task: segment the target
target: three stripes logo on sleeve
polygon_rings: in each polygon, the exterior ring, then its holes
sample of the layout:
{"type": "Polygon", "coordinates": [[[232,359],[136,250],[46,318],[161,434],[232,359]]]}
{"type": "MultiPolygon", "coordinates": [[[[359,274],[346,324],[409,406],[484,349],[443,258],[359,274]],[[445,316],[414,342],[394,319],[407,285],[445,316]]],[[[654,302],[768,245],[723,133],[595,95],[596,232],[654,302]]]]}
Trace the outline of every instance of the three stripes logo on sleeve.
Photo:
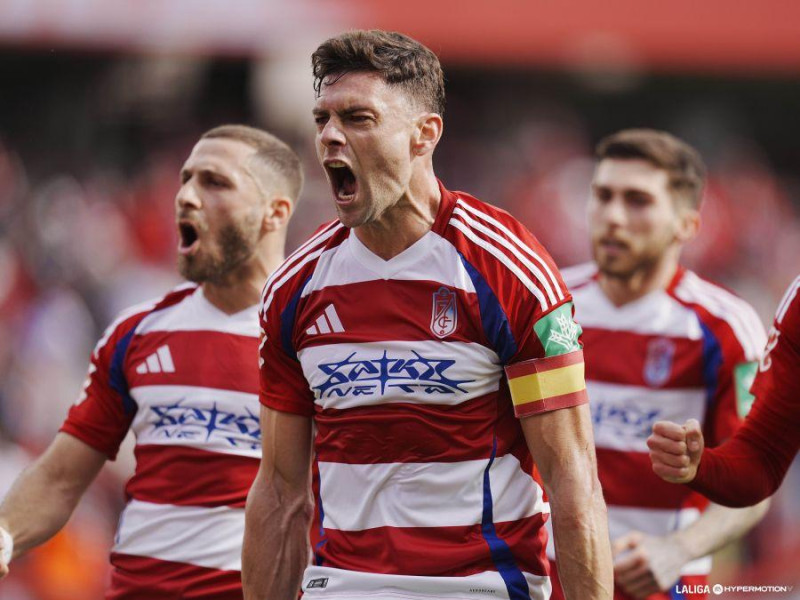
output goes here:
{"type": "Polygon", "coordinates": [[[137,374],[171,373],[175,373],[175,367],[168,345],[164,345],[159,347],[156,351],[150,355],[136,367],[137,374]]]}
{"type": "Polygon", "coordinates": [[[333,304],[329,304],[318,317],[313,325],[306,330],[306,334],[310,336],[332,333],[343,333],[345,329],[341,322],[333,304]]]}

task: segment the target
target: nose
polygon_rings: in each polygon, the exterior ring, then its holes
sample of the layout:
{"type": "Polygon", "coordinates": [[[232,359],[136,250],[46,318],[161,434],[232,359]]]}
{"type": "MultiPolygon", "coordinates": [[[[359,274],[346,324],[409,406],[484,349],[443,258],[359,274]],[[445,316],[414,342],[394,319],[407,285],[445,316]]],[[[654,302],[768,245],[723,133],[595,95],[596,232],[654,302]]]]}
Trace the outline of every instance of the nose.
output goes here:
{"type": "Polygon", "coordinates": [[[319,134],[321,144],[326,147],[333,146],[342,146],[346,143],[346,139],[342,131],[334,119],[329,119],[325,124],[319,134]]]}
{"type": "Polygon", "coordinates": [[[181,186],[177,193],[175,200],[177,210],[183,210],[191,208],[198,209],[201,207],[201,202],[194,185],[191,179],[181,185],[181,186]]]}
{"type": "Polygon", "coordinates": [[[608,201],[602,204],[599,211],[602,222],[608,226],[621,226],[625,224],[627,217],[623,200],[619,196],[614,196],[608,201]]]}

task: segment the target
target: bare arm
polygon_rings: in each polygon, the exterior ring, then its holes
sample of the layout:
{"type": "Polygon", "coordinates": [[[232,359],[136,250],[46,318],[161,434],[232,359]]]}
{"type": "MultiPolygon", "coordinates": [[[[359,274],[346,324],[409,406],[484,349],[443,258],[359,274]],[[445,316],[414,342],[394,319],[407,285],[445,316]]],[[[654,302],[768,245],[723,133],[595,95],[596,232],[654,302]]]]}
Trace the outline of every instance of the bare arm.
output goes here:
{"type": "MultiPolygon", "coordinates": [[[[69,434],[59,433],[43,455],[19,476],[0,506],[0,526],[10,533],[14,541],[13,557],[17,557],[48,540],[65,525],[88,486],[96,477],[106,460],[106,456],[69,434]]],[[[8,572],[7,565],[0,563],[0,578],[8,572]]]]}
{"type": "Polygon", "coordinates": [[[595,449],[588,405],[557,410],[526,418],[521,421],[529,448],[540,472],[550,500],[560,579],[568,600],[610,600],[613,595],[612,568],[606,509],[597,475],[595,449]]]}
{"type": "Polygon", "coordinates": [[[743,509],[732,509],[713,504],[693,523],[687,527],[663,537],[650,536],[637,531],[630,532],[613,543],[616,560],[614,566],[616,583],[633,598],[643,599],[659,592],[666,591],[679,580],[681,569],[689,562],[712,553],[745,534],[762,519],[769,507],[769,500],[752,507],[743,509]]]}
{"type": "Polygon", "coordinates": [[[261,466],[248,496],[246,508],[246,523],[243,547],[242,572],[245,598],[249,600],[296,600],[303,572],[309,560],[309,528],[313,507],[310,489],[311,435],[311,419],[262,407],[261,420],[263,451],[261,466]]]}

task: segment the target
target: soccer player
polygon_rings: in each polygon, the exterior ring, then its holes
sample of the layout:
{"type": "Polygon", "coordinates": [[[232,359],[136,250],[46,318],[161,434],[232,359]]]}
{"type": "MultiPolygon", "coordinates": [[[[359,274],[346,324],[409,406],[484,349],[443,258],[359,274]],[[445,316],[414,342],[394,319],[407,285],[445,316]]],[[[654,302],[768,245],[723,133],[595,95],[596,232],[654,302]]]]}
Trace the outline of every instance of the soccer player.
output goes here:
{"type": "MultiPolygon", "coordinates": [[[[742,300],[679,265],[681,247],[698,233],[704,166],[696,150],[666,132],[640,129],[621,131],[600,141],[588,209],[594,263],[565,271],[565,279],[574,297],[576,317],[583,327],[587,387],[591,401],[599,474],[608,508],[617,598],[703,598],[705,578],[711,567],[709,553],[747,531],[763,516],[766,506],[740,511],[714,506],[706,508],[707,500],[689,490],[666,484],[652,473],[645,443],[653,422],[659,419],[698,419],[714,444],[732,435],[749,406],[748,381],[755,370],[765,334],[754,310],[742,300]]],[[[563,560],[556,548],[559,571],[563,560]]]]}
{"type": "Polygon", "coordinates": [[[248,499],[242,575],[247,599],[293,600],[301,584],[306,598],[476,598],[546,599],[549,595],[544,523],[551,509],[571,600],[611,599],[612,579],[605,509],[597,478],[578,327],[572,319],[572,301],[551,259],[531,234],[511,216],[464,193],[447,191],[434,175],[432,155],[441,136],[444,105],[443,74],[437,57],[429,49],[402,34],[359,30],[324,42],[312,55],[317,100],[314,112],[318,157],[329,179],[339,219],[323,227],[270,277],[262,300],[261,393],[264,446],[262,465],[248,499]],[[311,473],[318,531],[313,564],[307,568],[311,473]]]}
{"type": "Polygon", "coordinates": [[[751,390],[756,399],[752,411],[734,437],[717,448],[704,450],[703,432],[695,421],[689,420],[682,426],[669,422],[656,422],[648,442],[653,469],[663,479],[675,483],[689,483],[690,487],[723,505],[739,507],[754,504],[772,495],[780,485],[800,447],[800,310],[800,276],[787,290],[778,308],[759,369],[751,390]]]}
{"type": "MultiPolygon", "coordinates": [[[[282,262],[287,224],[303,183],[299,160],[289,147],[269,133],[241,125],[225,125],[206,132],[194,147],[180,172],[180,188],[175,199],[179,272],[189,281],[157,301],[129,309],[109,327],[93,353],[84,389],[50,447],[17,481],[0,507],[2,551],[15,557],[44,542],[63,526],[106,460],[113,459],[129,429],[136,435],[136,470],[126,487],[127,505],[121,517],[111,557],[113,571],[107,599],[224,600],[241,598],[240,561],[246,495],[258,468],[261,449],[256,358],[259,332],[257,304],[264,279],[282,262]]],[[[7,573],[8,559],[0,561],[0,574],[7,573]]]]}

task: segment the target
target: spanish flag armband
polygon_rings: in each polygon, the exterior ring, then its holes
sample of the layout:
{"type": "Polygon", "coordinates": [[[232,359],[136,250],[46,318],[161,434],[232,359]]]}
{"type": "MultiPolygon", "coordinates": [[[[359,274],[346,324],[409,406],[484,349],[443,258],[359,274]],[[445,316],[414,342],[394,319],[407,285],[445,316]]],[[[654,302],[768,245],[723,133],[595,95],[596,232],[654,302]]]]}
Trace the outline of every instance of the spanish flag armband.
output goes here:
{"type": "Polygon", "coordinates": [[[588,402],[584,373],[583,350],[576,350],[565,354],[530,360],[506,366],[505,368],[515,413],[518,418],[553,410],[575,406],[588,402]]]}

